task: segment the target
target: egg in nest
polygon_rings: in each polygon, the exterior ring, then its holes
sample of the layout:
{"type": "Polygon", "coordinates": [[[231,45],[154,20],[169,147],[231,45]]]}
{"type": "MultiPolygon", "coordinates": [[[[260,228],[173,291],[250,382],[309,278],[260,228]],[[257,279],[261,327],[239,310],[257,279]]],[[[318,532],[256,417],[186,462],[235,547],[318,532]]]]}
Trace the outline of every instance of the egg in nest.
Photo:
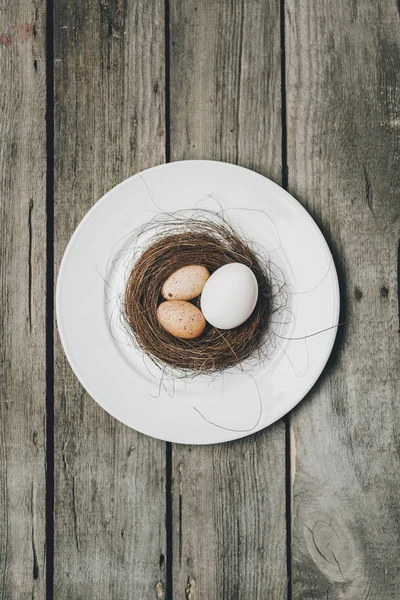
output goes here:
{"type": "Polygon", "coordinates": [[[201,311],[195,306],[189,302],[177,300],[169,300],[159,305],[157,311],[157,317],[160,324],[163,328],[175,337],[186,339],[191,339],[199,337],[203,332],[206,326],[206,321],[201,311]]]}

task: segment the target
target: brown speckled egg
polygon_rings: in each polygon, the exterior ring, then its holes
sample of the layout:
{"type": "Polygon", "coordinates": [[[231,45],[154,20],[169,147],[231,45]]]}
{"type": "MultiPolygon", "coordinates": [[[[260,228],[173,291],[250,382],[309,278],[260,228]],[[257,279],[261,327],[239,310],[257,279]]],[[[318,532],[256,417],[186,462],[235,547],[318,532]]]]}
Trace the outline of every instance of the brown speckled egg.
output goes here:
{"type": "Polygon", "coordinates": [[[198,308],[189,302],[174,300],[170,300],[160,304],[157,311],[157,317],[161,326],[175,337],[187,339],[192,339],[200,336],[206,326],[206,322],[204,316],[198,308]]]}
{"type": "Polygon", "coordinates": [[[199,265],[188,265],[177,270],[166,280],[162,288],[162,296],[167,300],[190,300],[200,295],[206,282],[211,275],[206,267],[199,265]]]}

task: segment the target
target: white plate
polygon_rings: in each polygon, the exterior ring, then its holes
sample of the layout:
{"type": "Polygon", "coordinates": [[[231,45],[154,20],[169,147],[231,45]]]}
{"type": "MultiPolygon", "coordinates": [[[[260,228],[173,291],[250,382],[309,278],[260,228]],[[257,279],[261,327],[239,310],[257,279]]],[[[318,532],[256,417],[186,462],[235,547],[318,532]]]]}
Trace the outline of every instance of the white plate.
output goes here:
{"type": "Polygon", "coordinates": [[[339,287],[332,256],[320,231],[311,217],[294,198],[273,182],[254,172],[231,164],[208,161],[182,161],[155,167],[129,178],[113,189],[94,205],[77,228],[64,254],[57,281],[56,308],[59,332],[66,355],[76,375],[89,394],[110,414],[134,429],[157,438],[178,443],[203,444],[215,443],[239,438],[266,427],[290,411],[312,387],[324,368],[334,342],[339,313],[339,287]],[[118,304],[126,277],[127,261],[122,259],[129,251],[133,231],[162,211],[172,212],[196,207],[223,211],[232,224],[266,250],[286,282],[288,309],[276,319],[277,342],[269,360],[252,370],[231,369],[219,377],[194,379],[188,382],[160,380],[162,374],[130,346],[117,318],[118,304]],[[283,338],[301,338],[327,328],[331,329],[307,339],[288,340],[283,338]]]}

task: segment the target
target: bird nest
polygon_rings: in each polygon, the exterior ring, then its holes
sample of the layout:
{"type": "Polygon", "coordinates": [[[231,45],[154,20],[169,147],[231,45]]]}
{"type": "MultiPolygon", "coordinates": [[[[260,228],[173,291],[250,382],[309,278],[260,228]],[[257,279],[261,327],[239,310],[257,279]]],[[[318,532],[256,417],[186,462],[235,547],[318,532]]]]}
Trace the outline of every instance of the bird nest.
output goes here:
{"type": "MultiPolygon", "coordinates": [[[[273,274],[269,260],[239,234],[226,219],[216,214],[208,215],[199,217],[170,215],[162,225],[153,222],[141,230],[139,237],[145,233],[153,232],[150,241],[145,247],[136,248],[134,264],[127,281],[122,308],[122,316],[133,343],[148,357],[162,369],[173,368],[184,375],[212,374],[243,363],[248,360],[262,361],[268,355],[271,339],[270,317],[277,309],[275,301],[277,294],[273,274]],[[167,332],[158,322],[157,308],[164,300],[161,294],[162,285],[176,270],[189,265],[203,265],[212,273],[224,265],[235,262],[242,263],[251,269],[258,281],[258,299],[254,310],[249,318],[241,326],[228,330],[221,330],[208,324],[201,335],[194,339],[179,339],[167,332]]],[[[199,307],[199,298],[190,301],[199,307]]]]}

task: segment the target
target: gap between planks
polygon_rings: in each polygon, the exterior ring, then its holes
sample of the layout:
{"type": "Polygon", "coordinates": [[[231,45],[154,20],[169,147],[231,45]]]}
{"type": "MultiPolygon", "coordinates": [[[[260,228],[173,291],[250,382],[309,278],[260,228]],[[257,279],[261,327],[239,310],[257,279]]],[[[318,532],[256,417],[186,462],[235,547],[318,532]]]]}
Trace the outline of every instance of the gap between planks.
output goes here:
{"type": "MultiPolygon", "coordinates": [[[[287,576],[287,600],[292,600],[292,498],[292,479],[291,466],[292,462],[291,457],[291,424],[290,413],[284,418],[285,428],[285,481],[286,503],[286,554],[287,576]]],[[[281,143],[282,163],[282,185],[283,189],[288,190],[289,175],[288,168],[287,135],[287,113],[286,90],[286,65],[285,12],[285,0],[280,0],[280,31],[281,53],[281,131],[282,139],[281,143]]]]}
{"type": "Polygon", "coordinates": [[[47,600],[51,600],[53,596],[54,572],[54,32],[53,21],[54,9],[53,0],[47,0],[46,5],[46,164],[47,168],[46,173],[46,596],[47,600]]]}

